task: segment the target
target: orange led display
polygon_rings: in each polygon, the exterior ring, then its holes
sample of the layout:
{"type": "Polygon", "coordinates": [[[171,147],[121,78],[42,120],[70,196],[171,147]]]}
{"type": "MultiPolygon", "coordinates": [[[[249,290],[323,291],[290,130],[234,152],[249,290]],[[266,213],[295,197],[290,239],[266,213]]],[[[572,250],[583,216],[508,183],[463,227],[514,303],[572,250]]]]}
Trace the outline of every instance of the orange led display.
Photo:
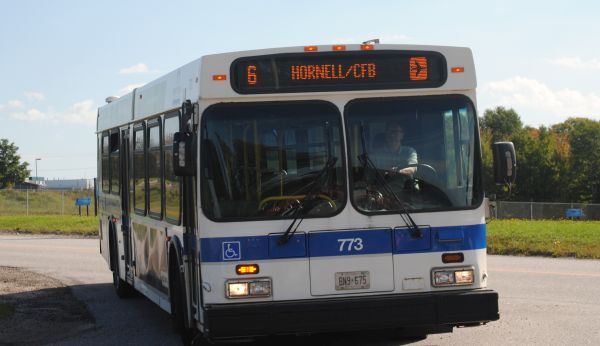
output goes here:
{"type": "Polygon", "coordinates": [[[384,50],[380,52],[378,46],[370,44],[365,44],[358,46],[335,45],[327,46],[304,46],[305,52],[284,53],[256,56],[240,57],[233,62],[227,79],[232,79],[231,87],[240,94],[255,94],[359,90],[377,90],[423,88],[437,88],[443,85],[449,76],[455,69],[452,65],[448,65],[443,55],[437,52],[394,50],[384,50]]]}
{"type": "Polygon", "coordinates": [[[249,85],[255,85],[257,82],[257,76],[256,71],[257,69],[255,65],[249,65],[247,68],[247,81],[249,85]]]}
{"type": "Polygon", "coordinates": [[[426,57],[411,57],[409,61],[410,75],[409,74],[410,80],[414,81],[421,80],[427,80],[428,76],[428,62],[426,57]]]}
{"type": "Polygon", "coordinates": [[[377,65],[374,63],[362,63],[360,64],[354,64],[346,66],[342,64],[317,64],[295,65],[290,66],[290,72],[291,80],[322,80],[345,79],[352,79],[356,80],[365,79],[372,79],[377,77],[377,65]]]}

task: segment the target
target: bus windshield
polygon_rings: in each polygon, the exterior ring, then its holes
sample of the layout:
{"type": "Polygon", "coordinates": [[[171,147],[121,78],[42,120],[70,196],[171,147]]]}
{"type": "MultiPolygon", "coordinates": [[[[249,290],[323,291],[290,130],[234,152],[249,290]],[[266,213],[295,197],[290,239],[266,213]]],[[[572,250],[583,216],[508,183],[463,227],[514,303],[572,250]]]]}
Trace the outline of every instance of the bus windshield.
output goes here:
{"type": "Polygon", "coordinates": [[[352,100],[346,107],[345,113],[347,130],[352,202],[357,209],[365,214],[376,213],[406,211],[446,210],[478,206],[482,198],[481,177],[478,169],[479,145],[476,129],[476,117],[472,103],[464,95],[366,99],[352,100]]]}
{"type": "Polygon", "coordinates": [[[217,221],[252,220],[279,218],[293,218],[298,207],[302,206],[304,217],[329,217],[340,211],[346,202],[340,113],[332,103],[317,101],[296,102],[243,103],[219,104],[209,107],[203,115],[202,130],[202,208],[207,217],[217,221]]]}

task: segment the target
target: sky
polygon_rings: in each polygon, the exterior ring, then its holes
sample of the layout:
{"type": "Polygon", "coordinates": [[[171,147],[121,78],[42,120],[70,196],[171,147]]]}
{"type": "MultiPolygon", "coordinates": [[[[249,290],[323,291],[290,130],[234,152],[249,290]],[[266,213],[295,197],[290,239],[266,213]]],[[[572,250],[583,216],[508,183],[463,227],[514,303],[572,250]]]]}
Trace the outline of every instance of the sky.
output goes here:
{"type": "Polygon", "coordinates": [[[0,137],[17,144],[22,161],[27,161],[34,177],[37,158],[37,175],[50,179],[92,178],[96,176],[96,160],[95,123],[97,111],[107,96],[123,94],[206,54],[266,48],[322,44],[357,43],[376,38],[383,43],[441,45],[470,47],[473,51],[478,82],[477,99],[479,114],[496,106],[512,108],[519,114],[524,124],[535,127],[559,123],[570,117],[586,117],[600,121],[600,1],[425,1],[377,0],[311,1],[262,0],[246,1],[220,0],[172,1],[0,0],[0,137]]]}

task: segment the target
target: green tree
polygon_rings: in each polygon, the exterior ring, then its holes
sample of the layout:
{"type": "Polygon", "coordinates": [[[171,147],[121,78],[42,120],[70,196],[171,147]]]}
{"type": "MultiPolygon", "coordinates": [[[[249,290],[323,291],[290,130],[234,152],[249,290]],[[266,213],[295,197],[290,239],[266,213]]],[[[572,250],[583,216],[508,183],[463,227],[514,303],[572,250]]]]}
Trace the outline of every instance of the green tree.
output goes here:
{"type": "Polygon", "coordinates": [[[511,108],[509,109],[499,106],[492,110],[486,110],[480,124],[483,129],[490,129],[492,136],[492,142],[503,141],[509,140],[517,133],[523,130],[523,125],[517,112],[511,108]]]}
{"type": "Polygon", "coordinates": [[[14,186],[14,184],[22,182],[28,177],[30,172],[27,168],[29,164],[26,162],[20,163],[20,157],[17,153],[18,147],[11,143],[6,139],[0,139],[0,188],[5,188],[14,186]]]}
{"type": "Polygon", "coordinates": [[[564,122],[555,126],[556,131],[568,138],[570,150],[569,171],[565,183],[568,187],[569,194],[567,198],[576,201],[596,203],[600,202],[600,122],[585,118],[570,118],[564,122]]]}

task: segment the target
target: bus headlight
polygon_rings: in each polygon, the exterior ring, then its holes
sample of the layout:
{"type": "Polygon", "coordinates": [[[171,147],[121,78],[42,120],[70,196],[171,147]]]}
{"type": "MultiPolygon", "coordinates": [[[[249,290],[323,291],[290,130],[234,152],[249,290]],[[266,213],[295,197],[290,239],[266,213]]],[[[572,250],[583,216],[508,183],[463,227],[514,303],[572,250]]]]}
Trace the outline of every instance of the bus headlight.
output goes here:
{"type": "Polygon", "coordinates": [[[432,285],[435,287],[455,286],[468,285],[472,285],[474,282],[474,268],[438,268],[432,270],[432,285]]]}
{"type": "Polygon", "coordinates": [[[261,279],[235,280],[229,280],[225,283],[226,293],[226,298],[243,298],[264,297],[268,297],[272,295],[272,284],[271,279],[267,278],[263,278],[261,279]]]}

